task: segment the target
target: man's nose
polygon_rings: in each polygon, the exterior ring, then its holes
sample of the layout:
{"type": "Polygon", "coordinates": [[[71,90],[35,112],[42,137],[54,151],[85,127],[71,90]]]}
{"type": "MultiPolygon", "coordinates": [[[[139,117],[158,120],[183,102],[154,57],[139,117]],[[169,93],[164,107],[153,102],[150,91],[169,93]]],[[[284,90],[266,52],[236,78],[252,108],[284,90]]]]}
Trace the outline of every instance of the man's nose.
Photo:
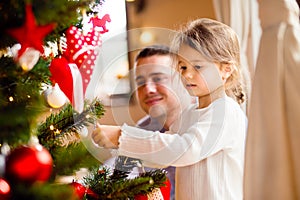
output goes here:
{"type": "Polygon", "coordinates": [[[147,93],[155,93],[157,91],[156,84],[151,81],[147,81],[145,84],[144,90],[145,89],[147,93]]]}

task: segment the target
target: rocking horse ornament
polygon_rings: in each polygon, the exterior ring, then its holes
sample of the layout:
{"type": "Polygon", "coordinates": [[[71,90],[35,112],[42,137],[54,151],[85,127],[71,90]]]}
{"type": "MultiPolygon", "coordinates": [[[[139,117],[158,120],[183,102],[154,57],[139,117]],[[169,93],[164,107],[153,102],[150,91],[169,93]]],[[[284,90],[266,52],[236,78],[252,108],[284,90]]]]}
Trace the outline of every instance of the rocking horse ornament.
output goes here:
{"type": "Polygon", "coordinates": [[[97,27],[101,27],[103,30],[99,32],[103,34],[104,33],[108,32],[108,29],[106,27],[106,22],[111,22],[111,19],[109,14],[105,14],[102,18],[99,18],[96,14],[95,16],[90,18],[89,23],[92,23],[93,25],[94,30],[97,27]]]}

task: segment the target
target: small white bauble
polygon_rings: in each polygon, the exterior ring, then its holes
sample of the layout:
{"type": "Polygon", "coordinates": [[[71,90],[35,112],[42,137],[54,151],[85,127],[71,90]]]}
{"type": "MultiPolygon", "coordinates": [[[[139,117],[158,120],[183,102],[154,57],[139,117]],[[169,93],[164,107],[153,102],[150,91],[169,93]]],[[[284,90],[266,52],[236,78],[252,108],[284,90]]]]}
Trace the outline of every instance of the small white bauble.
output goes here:
{"type": "Polygon", "coordinates": [[[18,61],[24,71],[30,71],[35,65],[38,61],[40,56],[40,52],[37,50],[33,48],[27,48],[23,54],[19,57],[18,61]]]}
{"type": "Polygon", "coordinates": [[[50,91],[48,91],[44,94],[48,95],[46,97],[48,105],[52,107],[53,108],[59,108],[63,106],[66,102],[67,101],[67,97],[65,95],[61,90],[58,85],[59,84],[55,84],[55,86],[51,88],[50,87],[50,91]]]}

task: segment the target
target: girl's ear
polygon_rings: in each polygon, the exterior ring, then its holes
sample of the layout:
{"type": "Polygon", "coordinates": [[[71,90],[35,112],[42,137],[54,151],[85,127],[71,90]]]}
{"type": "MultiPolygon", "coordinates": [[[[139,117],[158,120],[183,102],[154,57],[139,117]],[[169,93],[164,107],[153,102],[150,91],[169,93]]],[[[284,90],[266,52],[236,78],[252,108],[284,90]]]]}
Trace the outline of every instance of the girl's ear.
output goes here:
{"type": "Polygon", "coordinates": [[[221,77],[222,75],[222,80],[225,81],[230,77],[233,72],[234,68],[232,64],[226,64],[222,63],[220,67],[221,77]]]}

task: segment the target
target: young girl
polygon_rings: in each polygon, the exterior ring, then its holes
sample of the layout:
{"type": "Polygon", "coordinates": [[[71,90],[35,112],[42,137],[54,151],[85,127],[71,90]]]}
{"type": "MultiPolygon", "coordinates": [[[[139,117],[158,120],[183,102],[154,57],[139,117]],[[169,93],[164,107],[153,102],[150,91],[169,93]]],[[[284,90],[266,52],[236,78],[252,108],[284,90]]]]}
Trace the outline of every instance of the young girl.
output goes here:
{"type": "Polygon", "coordinates": [[[176,166],[176,200],[196,200],[200,199],[209,200],[225,200],[243,199],[243,173],[244,153],[247,119],[239,104],[245,101],[241,82],[239,45],[237,37],[233,30],[225,24],[209,19],[204,18],[193,21],[180,33],[175,38],[174,49],[178,55],[178,70],[181,74],[183,82],[191,95],[198,96],[199,107],[192,106],[182,112],[181,120],[175,121],[168,131],[164,133],[147,131],[124,124],[122,127],[114,126],[100,125],[93,132],[93,139],[98,145],[108,148],[117,148],[120,155],[138,158],[144,161],[144,164],[153,167],[176,166]]]}

